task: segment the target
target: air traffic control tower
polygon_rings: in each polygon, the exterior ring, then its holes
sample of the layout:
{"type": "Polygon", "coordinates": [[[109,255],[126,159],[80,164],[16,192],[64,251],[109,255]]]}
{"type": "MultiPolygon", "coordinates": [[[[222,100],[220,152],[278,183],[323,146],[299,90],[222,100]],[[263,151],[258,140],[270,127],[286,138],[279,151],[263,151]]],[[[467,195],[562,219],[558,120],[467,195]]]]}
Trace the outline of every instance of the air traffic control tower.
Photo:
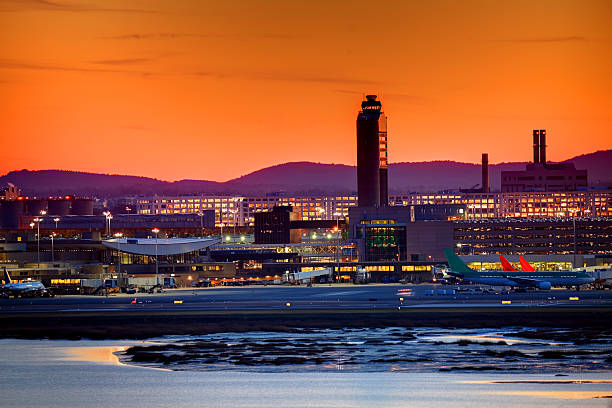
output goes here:
{"type": "Polygon", "coordinates": [[[379,207],[388,205],[387,134],[387,128],[386,117],[382,111],[382,106],[376,95],[367,95],[366,100],[362,102],[360,111],[357,118],[357,166],[358,200],[358,207],[379,207]]]}

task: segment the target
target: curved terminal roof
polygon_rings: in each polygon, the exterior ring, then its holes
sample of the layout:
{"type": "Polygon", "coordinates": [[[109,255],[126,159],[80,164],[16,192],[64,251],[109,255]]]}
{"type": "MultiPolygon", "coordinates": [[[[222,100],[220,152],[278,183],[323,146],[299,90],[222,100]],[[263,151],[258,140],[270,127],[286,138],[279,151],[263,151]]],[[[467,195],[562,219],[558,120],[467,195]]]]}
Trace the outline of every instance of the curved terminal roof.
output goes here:
{"type": "Polygon", "coordinates": [[[156,254],[160,256],[180,254],[201,250],[219,242],[217,238],[121,238],[104,240],[102,243],[106,247],[128,253],[142,255],[155,256],[156,254]]]}

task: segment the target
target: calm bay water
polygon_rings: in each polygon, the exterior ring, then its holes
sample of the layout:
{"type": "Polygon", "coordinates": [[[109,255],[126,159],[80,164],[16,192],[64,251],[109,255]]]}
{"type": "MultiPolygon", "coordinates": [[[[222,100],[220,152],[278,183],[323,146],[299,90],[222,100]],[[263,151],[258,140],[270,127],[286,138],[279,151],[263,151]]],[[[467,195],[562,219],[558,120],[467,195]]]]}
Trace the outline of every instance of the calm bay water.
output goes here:
{"type": "MultiPolygon", "coordinates": [[[[263,370],[224,364],[226,369],[206,367],[202,370],[169,366],[174,370],[120,364],[112,352],[122,356],[121,361],[127,361],[122,350],[134,345],[190,343],[194,338],[159,338],[155,342],[101,341],[0,340],[0,359],[2,366],[0,407],[9,407],[188,407],[430,407],[434,406],[455,407],[612,407],[612,398],[594,398],[612,396],[612,373],[594,365],[586,369],[570,370],[546,367],[544,372],[503,371],[487,372],[442,372],[429,368],[395,370],[393,364],[377,364],[374,372],[371,367],[346,369],[340,364],[333,369],[314,366],[297,368],[293,365],[267,367],[263,370]]],[[[238,336],[252,343],[264,341],[268,337],[261,333],[227,335],[230,345],[238,336]]],[[[444,333],[437,333],[445,340],[454,341],[444,333]]],[[[457,347],[482,347],[472,344],[461,346],[457,347]]],[[[482,333],[473,333],[474,338],[482,337],[482,333]]],[[[466,335],[459,335],[460,342],[466,335]]],[[[223,335],[215,335],[221,341],[223,335]]],[[[382,346],[374,342],[376,349],[382,346]]]]}

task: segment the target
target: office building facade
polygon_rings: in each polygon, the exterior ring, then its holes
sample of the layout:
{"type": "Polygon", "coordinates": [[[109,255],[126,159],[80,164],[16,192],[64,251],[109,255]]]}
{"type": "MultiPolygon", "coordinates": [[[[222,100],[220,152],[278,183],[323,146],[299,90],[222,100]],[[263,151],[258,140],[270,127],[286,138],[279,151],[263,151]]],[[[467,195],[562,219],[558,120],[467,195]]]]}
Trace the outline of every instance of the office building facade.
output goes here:
{"type": "MultiPolygon", "coordinates": [[[[598,217],[612,216],[612,190],[593,190],[589,191],[553,192],[476,193],[418,193],[389,195],[390,206],[465,204],[467,219],[500,218],[512,217],[523,218],[569,218],[580,215],[598,217]]],[[[235,221],[237,226],[253,226],[255,213],[271,211],[274,206],[292,206],[294,212],[298,213],[301,220],[334,220],[339,213],[342,220],[349,215],[349,209],[357,206],[357,196],[257,196],[253,197],[233,196],[188,196],[166,197],[140,197],[128,199],[137,214],[192,214],[203,210],[215,210],[215,226],[233,226],[235,221]]]]}

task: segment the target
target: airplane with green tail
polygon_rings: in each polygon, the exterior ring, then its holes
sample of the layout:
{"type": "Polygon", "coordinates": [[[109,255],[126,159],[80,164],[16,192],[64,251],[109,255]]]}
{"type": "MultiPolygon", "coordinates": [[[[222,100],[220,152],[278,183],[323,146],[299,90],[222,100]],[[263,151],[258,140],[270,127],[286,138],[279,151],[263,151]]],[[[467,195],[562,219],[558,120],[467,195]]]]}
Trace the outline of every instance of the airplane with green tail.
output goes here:
{"type": "Polygon", "coordinates": [[[534,271],[530,272],[522,271],[476,271],[468,267],[453,250],[444,247],[444,253],[450,268],[449,274],[459,278],[473,283],[494,286],[529,287],[544,290],[548,290],[552,287],[570,287],[574,286],[577,288],[583,285],[592,283],[595,279],[585,272],[563,271],[534,271]]]}

